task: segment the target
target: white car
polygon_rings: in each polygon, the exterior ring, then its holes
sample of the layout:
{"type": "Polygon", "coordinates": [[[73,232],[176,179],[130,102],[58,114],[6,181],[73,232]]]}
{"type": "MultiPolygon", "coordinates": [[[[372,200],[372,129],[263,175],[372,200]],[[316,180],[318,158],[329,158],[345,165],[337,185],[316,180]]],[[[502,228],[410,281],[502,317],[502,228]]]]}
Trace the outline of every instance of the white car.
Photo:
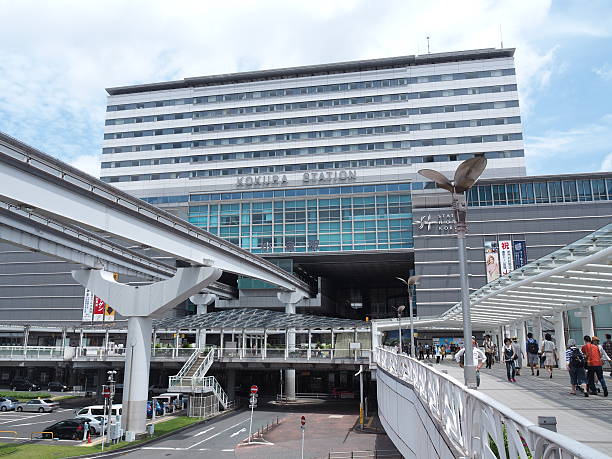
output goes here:
{"type": "Polygon", "coordinates": [[[16,411],[43,412],[51,412],[58,408],[60,404],[49,399],[33,399],[25,403],[20,403],[16,404],[16,411]]]}
{"type": "Polygon", "coordinates": [[[4,397],[0,397],[0,411],[7,411],[14,410],[15,406],[12,400],[4,397]]]}
{"type": "Polygon", "coordinates": [[[76,418],[86,419],[89,423],[90,426],[93,430],[95,435],[102,435],[103,425],[106,433],[107,429],[107,419],[103,416],[81,415],[76,418]]]}

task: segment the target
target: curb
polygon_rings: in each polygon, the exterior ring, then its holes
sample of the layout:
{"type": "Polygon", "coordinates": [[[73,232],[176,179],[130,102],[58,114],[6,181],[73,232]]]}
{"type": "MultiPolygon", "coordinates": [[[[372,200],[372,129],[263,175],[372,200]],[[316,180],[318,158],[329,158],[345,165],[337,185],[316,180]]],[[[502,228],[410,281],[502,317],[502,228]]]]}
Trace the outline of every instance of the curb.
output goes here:
{"type": "Polygon", "coordinates": [[[142,447],[164,439],[170,436],[184,431],[196,426],[201,425],[212,419],[217,419],[235,411],[235,409],[230,409],[212,418],[207,419],[188,425],[162,435],[142,442],[135,446],[127,445],[126,446],[112,451],[93,453],[88,455],[70,456],[65,457],[64,459],[77,459],[110,458],[119,455],[136,451],[142,447]]]}

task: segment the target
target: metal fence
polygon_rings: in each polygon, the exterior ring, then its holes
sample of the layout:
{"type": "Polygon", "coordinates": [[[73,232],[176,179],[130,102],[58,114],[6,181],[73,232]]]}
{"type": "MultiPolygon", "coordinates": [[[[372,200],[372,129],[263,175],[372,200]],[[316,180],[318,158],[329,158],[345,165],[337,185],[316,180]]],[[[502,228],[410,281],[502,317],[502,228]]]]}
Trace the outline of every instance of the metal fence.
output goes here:
{"type": "Polygon", "coordinates": [[[399,354],[393,349],[378,346],[374,354],[374,360],[377,365],[395,377],[411,384],[424,407],[428,409],[433,419],[465,457],[491,458],[546,459],[611,459],[608,455],[604,454],[568,437],[542,428],[493,399],[475,390],[468,389],[452,378],[404,354],[399,354]]]}
{"type": "Polygon", "coordinates": [[[370,458],[400,459],[404,458],[398,451],[390,450],[367,450],[365,451],[337,452],[330,452],[328,455],[328,459],[347,459],[370,458]]]}
{"type": "Polygon", "coordinates": [[[219,412],[219,399],[214,395],[207,395],[198,394],[194,395],[191,395],[189,399],[188,416],[191,417],[197,417],[205,419],[217,415],[219,412]]]}

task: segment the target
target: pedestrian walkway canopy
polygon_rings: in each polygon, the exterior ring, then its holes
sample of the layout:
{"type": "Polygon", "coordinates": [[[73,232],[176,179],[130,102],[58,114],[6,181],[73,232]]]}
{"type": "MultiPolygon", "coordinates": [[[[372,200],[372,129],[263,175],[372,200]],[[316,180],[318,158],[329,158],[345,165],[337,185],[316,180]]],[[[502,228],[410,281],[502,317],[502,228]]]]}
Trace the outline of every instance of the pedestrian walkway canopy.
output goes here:
{"type": "MultiPolygon", "coordinates": [[[[487,328],[527,319],[538,316],[549,316],[561,311],[612,302],[612,223],[552,253],[530,263],[482,287],[470,295],[472,323],[476,326],[480,325],[487,328]]],[[[458,302],[436,320],[428,322],[433,326],[439,326],[443,324],[458,323],[462,322],[462,305],[458,302]]],[[[427,321],[421,321],[418,326],[427,325],[427,321]]]]}

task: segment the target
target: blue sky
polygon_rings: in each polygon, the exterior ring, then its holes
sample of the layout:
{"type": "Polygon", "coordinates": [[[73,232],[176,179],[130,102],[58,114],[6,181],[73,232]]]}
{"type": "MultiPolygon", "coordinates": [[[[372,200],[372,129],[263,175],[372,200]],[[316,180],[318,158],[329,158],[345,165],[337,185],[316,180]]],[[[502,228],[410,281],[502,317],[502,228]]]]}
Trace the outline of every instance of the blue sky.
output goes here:
{"type": "Polygon", "coordinates": [[[97,176],[108,87],[220,73],[422,53],[426,52],[426,37],[431,36],[431,52],[439,52],[500,46],[500,25],[505,47],[515,47],[529,175],[612,170],[612,1],[492,0],[439,1],[403,0],[337,0],[177,1],[169,2],[148,0],[60,1],[0,0],[0,16],[2,20],[0,56],[0,130],[97,176]]]}

